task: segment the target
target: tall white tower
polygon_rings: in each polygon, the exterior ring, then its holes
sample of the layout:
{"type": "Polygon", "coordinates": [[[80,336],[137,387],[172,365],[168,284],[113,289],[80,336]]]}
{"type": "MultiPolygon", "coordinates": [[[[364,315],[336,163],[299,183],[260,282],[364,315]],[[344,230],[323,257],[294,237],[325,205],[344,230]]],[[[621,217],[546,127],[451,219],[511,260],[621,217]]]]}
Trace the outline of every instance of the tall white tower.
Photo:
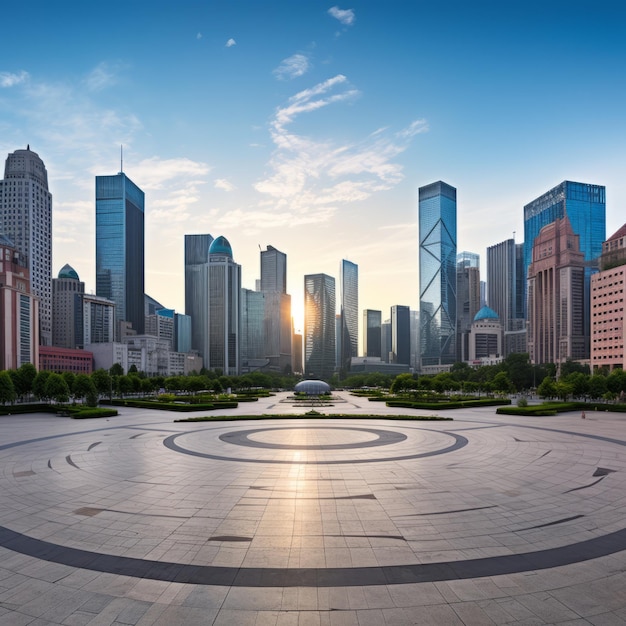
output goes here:
{"type": "Polygon", "coordinates": [[[5,167],[4,180],[0,181],[0,209],[2,221],[2,231],[14,244],[17,250],[25,257],[31,280],[31,290],[39,298],[40,342],[43,346],[52,344],[52,196],[48,189],[47,171],[41,158],[27,146],[26,150],[17,150],[7,156],[5,167]]]}

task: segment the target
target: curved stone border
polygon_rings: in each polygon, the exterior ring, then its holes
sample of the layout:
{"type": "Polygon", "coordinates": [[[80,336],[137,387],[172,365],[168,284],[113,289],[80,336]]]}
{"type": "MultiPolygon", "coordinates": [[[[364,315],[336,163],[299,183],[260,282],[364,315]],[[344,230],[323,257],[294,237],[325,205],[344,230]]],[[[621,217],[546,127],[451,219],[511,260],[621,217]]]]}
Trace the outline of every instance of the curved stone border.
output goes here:
{"type": "Polygon", "coordinates": [[[570,545],[520,554],[423,564],[344,568],[249,568],[194,565],[150,560],[98,553],[60,545],[33,538],[0,526],[0,546],[24,555],[67,566],[137,578],[202,585],[218,585],[238,587],[345,587],[375,585],[389,585],[459,580],[536,571],[573,564],[609,555],[626,550],[626,529],[570,545]]]}
{"type": "MultiPolygon", "coordinates": [[[[305,461],[297,461],[302,465],[329,465],[375,463],[423,458],[448,453],[465,447],[468,443],[467,438],[452,432],[442,431],[436,432],[454,438],[454,443],[445,448],[416,454],[393,456],[381,458],[325,460],[305,461]]],[[[273,464],[293,464],[294,460],[247,458],[216,455],[187,449],[177,444],[175,439],[190,433],[178,433],[163,439],[164,446],[175,452],[208,459],[224,461],[250,463],[273,464]]],[[[368,447],[365,442],[353,447],[368,447]]],[[[299,449],[294,447],[288,446],[284,449],[299,449]]],[[[264,444],[254,447],[269,447],[264,444]]],[[[356,428],[353,430],[365,430],[356,428]]],[[[325,428],[332,428],[331,425],[325,428]]],[[[202,431],[193,431],[197,433],[202,431]]]]}
{"type": "Polygon", "coordinates": [[[388,445],[398,443],[407,439],[407,435],[389,430],[333,426],[323,426],[291,427],[271,428],[261,428],[242,431],[232,431],[219,435],[219,439],[229,444],[259,448],[286,450],[333,450],[356,449],[388,445]],[[376,435],[377,439],[370,441],[345,444],[309,445],[275,444],[251,440],[249,436],[262,432],[266,432],[290,430],[303,430],[342,430],[362,432],[376,435]]]}

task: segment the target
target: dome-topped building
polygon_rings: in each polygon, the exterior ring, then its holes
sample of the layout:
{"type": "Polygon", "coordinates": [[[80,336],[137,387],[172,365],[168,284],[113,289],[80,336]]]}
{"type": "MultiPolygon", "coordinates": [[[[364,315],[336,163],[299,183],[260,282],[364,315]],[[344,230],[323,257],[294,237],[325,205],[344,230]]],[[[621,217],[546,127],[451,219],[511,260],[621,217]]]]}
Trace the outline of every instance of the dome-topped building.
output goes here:
{"type": "Polygon", "coordinates": [[[75,270],[69,264],[65,264],[60,270],[58,276],[59,279],[71,279],[79,281],[79,276],[75,270]]]}
{"type": "Polygon", "coordinates": [[[226,256],[232,259],[233,255],[232,248],[228,240],[223,236],[219,236],[212,242],[209,248],[209,255],[215,255],[226,256]]]}
{"type": "Polygon", "coordinates": [[[489,307],[485,305],[478,311],[474,317],[473,321],[488,320],[488,319],[493,320],[499,320],[499,316],[494,310],[489,307]]]}

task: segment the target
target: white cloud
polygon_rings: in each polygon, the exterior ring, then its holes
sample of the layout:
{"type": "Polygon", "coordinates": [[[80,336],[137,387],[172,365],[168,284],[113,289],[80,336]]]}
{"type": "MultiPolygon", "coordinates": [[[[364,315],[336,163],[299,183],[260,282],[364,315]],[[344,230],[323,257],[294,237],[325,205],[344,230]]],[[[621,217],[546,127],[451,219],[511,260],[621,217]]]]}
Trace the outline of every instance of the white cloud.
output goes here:
{"type": "Polygon", "coordinates": [[[222,190],[228,192],[235,190],[235,186],[231,182],[226,179],[215,179],[214,184],[214,188],[222,190]]]}
{"type": "Polygon", "coordinates": [[[310,68],[310,63],[308,57],[302,54],[295,54],[283,60],[279,66],[273,72],[277,78],[282,80],[287,79],[292,79],[304,75],[310,68]]]}
{"type": "MultiPolygon", "coordinates": [[[[270,174],[255,184],[255,189],[264,196],[277,213],[290,211],[289,224],[326,221],[343,207],[352,203],[365,201],[374,194],[391,189],[403,179],[402,166],[394,160],[407,148],[414,136],[428,129],[425,120],[418,120],[396,133],[384,128],[377,130],[360,141],[339,143],[331,139],[315,139],[294,133],[291,129],[299,116],[341,103],[353,101],[360,93],[350,86],[345,76],[338,75],[308,89],[303,90],[292,96],[284,106],[278,108],[270,124],[270,130],[275,149],[269,163],[270,174]]],[[[255,212],[257,223],[263,223],[255,212]]]]}
{"type": "Polygon", "coordinates": [[[343,25],[350,26],[354,23],[355,19],[355,14],[353,9],[347,9],[345,10],[341,9],[337,6],[332,6],[328,11],[329,14],[343,24],[343,25]]]}
{"type": "Polygon", "coordinates": [[[203,37],[202,33],[198,32],[196,36],[196,39],[199,40],[203,38],[203,37]]]}
{"type": "Polygon", "coordinates": [[[22,71],[18,73],[0,72],[0,87],[4,88],[8,88],[25,82],[29,79],[29,75],[27,71],[22,71]]]}
{"type": "Polygon", "coordinates": [[[100,91],[117,83],[117,72],[119,68],[118,66],[110,66],[107,62],[102,62],[89,73],[85,80],[85,82],[89,90],[94,91],[100,91]]]}
{"type": "Polygon", "coordinates": [[[226,42],[225,47],[227,47],[228,48],[236,45],[236,41],[232,38],[231,38],[226,42]]]}

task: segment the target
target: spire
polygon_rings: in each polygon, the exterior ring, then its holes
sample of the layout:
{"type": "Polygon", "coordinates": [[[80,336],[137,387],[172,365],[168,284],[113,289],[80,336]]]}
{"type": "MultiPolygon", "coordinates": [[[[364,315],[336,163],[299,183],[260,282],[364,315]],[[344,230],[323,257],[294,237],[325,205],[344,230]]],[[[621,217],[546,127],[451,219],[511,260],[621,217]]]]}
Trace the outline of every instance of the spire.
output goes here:
{"type": "Polygon", "coordinates": [[[120,148],[120,173],[123,173],[123,146],[121,143],[120,148]]]}

